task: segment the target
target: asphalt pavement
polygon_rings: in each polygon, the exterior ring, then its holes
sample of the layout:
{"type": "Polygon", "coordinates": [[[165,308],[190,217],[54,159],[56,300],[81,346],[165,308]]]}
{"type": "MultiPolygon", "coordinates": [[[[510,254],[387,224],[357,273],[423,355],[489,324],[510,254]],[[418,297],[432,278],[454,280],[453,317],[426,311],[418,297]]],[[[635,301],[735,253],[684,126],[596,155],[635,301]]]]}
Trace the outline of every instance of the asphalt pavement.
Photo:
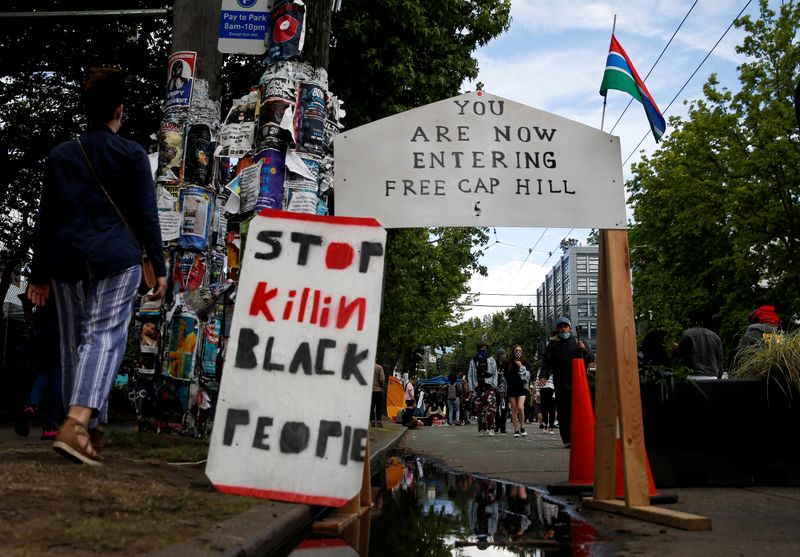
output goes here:
{"type": "MultiPolygon", "coordinates": [[[[688,531],[595,510],[584,506],[579,495],[554,495],[550,496],[567,505],[571,512],[595,526],[600,538],[589,549],[589,554],[606,555],[612,546],[614,555],[703,556],[771,555],[780,556],[800,556],[800,487],[751,486],[747,487],[683,488],[658,490],[659,495],[677,496],[677,503],[657,506],[706,517],[711,520],[712,529],[705,531],[688,531]]],[[[454,471],[523,484],[550,492],[549,486],[560,486],[569,480],[570,449],[564,448],[559,436],[543,434],[536,424],[528,424],[528,436],[516,438],[511,434],[497,434],[491,437],[479,435],[475,425],[458,427],[426,427],[408,432],[401,442],[402,447],[410,452],[427,457],[454,471]]],[[[747,440],[742,438],[742,450],[746,450],[747,440]]]]}

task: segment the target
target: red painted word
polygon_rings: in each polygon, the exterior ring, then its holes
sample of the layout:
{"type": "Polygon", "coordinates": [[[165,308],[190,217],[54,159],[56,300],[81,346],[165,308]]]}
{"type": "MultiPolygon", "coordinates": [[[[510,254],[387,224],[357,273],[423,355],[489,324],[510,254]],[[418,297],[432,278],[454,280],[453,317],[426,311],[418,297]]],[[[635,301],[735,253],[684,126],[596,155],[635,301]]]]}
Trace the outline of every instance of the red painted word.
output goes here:
{"type": "Polygon", "coordinates": [[[358,297],[348,301],[347,296],[340,296],[337,304],[333,305],[333,296],[324,294],[320,289],[303,288],[298,299],[298,293],[297,289],[291,289],[282,294],[277,287],[269,288],[267,281],[261,281],[257,285],[250,304],[249,314],[254,317],[262,313],[267,321],[272,322],[276,320],[270,305],[273,301],[276,306],[283,308],[279,318],[284,321],[293,321],[317,325],[321,328],[326,328],[332,322],[337,329],[344,329],[355,314],[357,318],[357,331],[363,330],[366,311],[366,298],[358,297]],[[334,313],[332,320],[331,309],[334,313]]]}

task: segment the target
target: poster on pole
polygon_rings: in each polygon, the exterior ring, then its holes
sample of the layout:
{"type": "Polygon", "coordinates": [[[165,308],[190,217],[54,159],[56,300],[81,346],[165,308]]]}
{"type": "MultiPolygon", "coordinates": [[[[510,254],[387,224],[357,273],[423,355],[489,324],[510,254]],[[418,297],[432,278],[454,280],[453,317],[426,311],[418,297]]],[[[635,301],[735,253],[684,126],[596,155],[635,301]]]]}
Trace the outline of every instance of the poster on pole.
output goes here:
{"type": "Polygon", "coordinates": [[[378,219],[385,228],[443,226],[513,226],[536,227],[623,228],[627,225],[619,138],[586,125],[481,91],[477,91],[429,104],[343,132],[335,138],[336,168],[336,214],[350,216],[368,216],[378,219]]]}
{"type": "Polygon", "coordinates": [[[191,103],[195,69],[196,65],[197,53],[193,51],[172,52],[168,60],[168,76],[164,108],[165,111],[177,108],[188,108],[191,103]]]}
{"type": "Polygon", "coordinates": [[[265,209],[250,224],[222,378],[206,473],[218,491],[292,502],[339,507],[360,492],[366,455],[370,402],[379,322],[386,233],[376,220],[367,218],[324,217],[265,209]]]}

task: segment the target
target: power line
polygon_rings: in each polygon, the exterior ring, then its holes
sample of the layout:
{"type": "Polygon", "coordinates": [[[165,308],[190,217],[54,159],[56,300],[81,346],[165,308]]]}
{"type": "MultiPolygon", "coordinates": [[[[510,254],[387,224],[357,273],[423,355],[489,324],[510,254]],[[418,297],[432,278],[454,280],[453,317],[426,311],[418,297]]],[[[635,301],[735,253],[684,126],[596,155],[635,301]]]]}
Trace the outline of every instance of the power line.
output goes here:
{"type": "Polygon", "coordinates": [[[535,294],[514,294],[502,293],[504,294],[496,293],[482,293],[478,292],[480,293],[470,293],[470,295],[479,296],[483,295],[486,296],[519,296],[524,297],[535,296],[535,294]]]}
{"type": "MultiPolygon", "coordinates": [[[[695,0],[694,4],[690,8],[663,49],[650,69],[642,81],[646,82],[649,76],[655,68],[686,20],[695,7],[699,0],[695,0]]],[[[618,119],[609,131],[609,134],[613,132],[632,103],[634,99],[631,97],[618,119]]]]}
{"type": "MultiPolygon", "coordinates": [[[[724,32],[689,77],[661,114],[666,114],[674,102],[693,78],[705,62],[734,25],[736,21],[744,12],[752,1],[753,0],[748,0],[747,4],[746,4],[724,32]]],[[[650,133],[648,130],[633,150],[623,162],[622,165],[624,166],[637,150],[650,133]]]]}
{"type": "MultiPolygon", "coordinates": [[[[547,263],[558,248],[555,248],[554,251],[549,252],[549,256],[542,265],[541,270],[546,270],[546,265],[547,263]]],[[[535,273],[529,282],[522,290],[526,290],[533,282],[537,278],[535,273]]],[[[574,231],[574,227],[572,227],[563,238],[565,239],[574,231]]]]}
{"type": "Polygon", "coordinates": [[[465,307],[484,307],[507,308],[512,308],[518,305],[522,305],[524,307],[533,308],[537,308],[540,306],[533,304],[525,304],[503,305],[479,304],[458,304],[465,307]]]}

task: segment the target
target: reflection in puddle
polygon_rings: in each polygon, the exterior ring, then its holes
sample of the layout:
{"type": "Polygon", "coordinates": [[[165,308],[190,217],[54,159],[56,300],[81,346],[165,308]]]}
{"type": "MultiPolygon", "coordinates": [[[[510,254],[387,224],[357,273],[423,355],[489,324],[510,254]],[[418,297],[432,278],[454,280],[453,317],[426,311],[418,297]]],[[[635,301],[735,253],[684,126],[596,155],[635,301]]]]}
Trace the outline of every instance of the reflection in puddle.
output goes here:
{"type": "Polygon", "coordinates": [[[384,470],[372,478],[373,502],[369,554],[380,557],[398,555],[448,556],[572,555],[587,554],[597,534],[591,526],[575,519],[541,493],[523,486],[446,471],[423,459],[407,455],[395,455],[390,457],[384,470]]]}

